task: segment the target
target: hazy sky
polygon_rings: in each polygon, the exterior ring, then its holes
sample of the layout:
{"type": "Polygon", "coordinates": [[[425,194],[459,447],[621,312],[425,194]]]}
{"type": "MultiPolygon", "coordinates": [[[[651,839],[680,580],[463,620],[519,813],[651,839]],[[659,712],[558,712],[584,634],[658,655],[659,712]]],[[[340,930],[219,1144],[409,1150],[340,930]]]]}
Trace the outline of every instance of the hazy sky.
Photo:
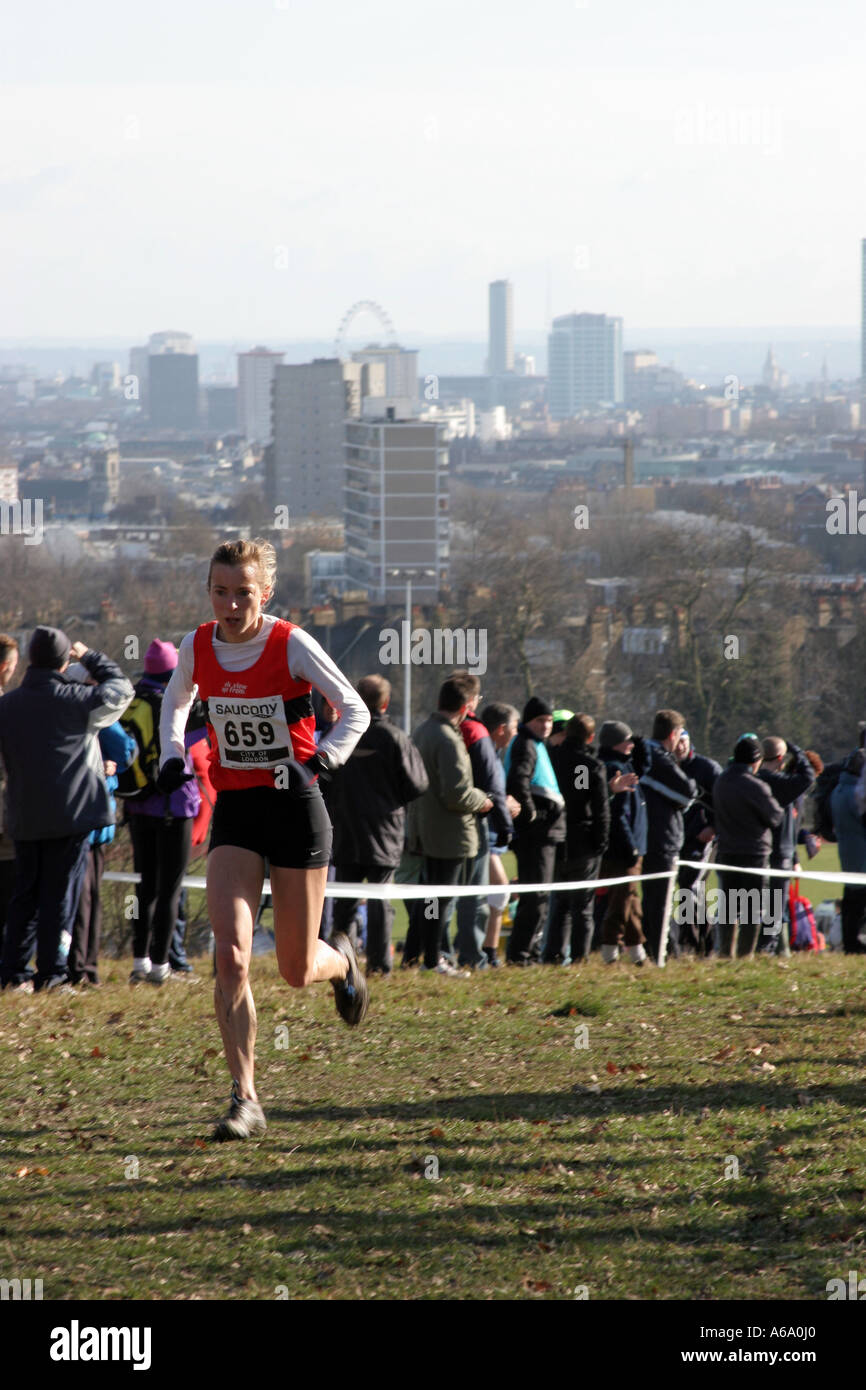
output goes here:
{"type": "Polygon", "coordinates": [[[547,315],[579,309],[621,314],[629,325],[855,324],[859,316],[859,244],[866,231],[864,200],[866,37],[861,0],[657,0],[436,0],[331,0],[153,0],[132,6],[112,0],[19,0],[4,7],[0,95],[1,335],[142,338],[156,329],[179,328],[205,339],[263,340],[332,335],[349,304],[368,297],[387,306],[401,338],[415,332],[484,334],[487,280],[505,275],[515,283],[517,331],[544,329],[547,315]]]}

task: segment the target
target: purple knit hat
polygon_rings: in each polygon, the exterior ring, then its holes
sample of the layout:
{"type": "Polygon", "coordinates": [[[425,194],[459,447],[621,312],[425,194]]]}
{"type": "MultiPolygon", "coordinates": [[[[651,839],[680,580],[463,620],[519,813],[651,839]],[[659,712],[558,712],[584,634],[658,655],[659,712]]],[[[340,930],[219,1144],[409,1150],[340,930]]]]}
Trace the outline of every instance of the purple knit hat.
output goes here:
{"type": "Polygon", "coordinates": [[[173,643],[154,639],[149,646],[145,654],[144,663],[144,670],[146,674],[158,676],[173,671],[178,663],[178,652],[173,643]]]}

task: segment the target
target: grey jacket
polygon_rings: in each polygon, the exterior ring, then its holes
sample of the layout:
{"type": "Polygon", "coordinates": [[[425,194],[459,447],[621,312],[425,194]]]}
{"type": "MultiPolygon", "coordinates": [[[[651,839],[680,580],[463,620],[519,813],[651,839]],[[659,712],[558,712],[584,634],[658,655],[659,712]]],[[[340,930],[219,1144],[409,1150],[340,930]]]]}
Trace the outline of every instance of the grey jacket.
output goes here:
{"type": "Polygon", "coordinates": [[[100,652],[88,651],[80,660],[99,684],[88,687],[57,671],[28,667],[20,686],[0,699],[0,753],[6,773],[6,799],[5,830],[13,840],[29,841],[83,835],[112,821],[97,735],[99,730],[115,722],[133,699],[133,687],[116,664],[100,652]]]}
{"type": "Polygon", "coordinates": [[[413,739],[421,755],[429,782],[429,788],[409,806],[409,825],[408,842],[410,851],[433,858],[456,859],[473,857],[478,851],[478,834],[474,817],[488,799],[486,793],[474,787],[470,759],[461,735],[444,713],[435,712],[414,731],[413,739]]]}

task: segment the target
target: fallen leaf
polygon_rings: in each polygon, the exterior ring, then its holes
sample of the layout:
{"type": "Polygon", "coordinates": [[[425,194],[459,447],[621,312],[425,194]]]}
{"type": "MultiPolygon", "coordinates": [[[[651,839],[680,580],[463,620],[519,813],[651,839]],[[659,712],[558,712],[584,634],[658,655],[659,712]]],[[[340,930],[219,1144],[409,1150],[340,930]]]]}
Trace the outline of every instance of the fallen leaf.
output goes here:
{"type": "Polygon", "coordinates": [[[606,1071],[610,1074],[617,1074],[618,1070],[617,1065],[609,1061],[606,1065],[606,1071]]]}
{"type": "Polygon", "coordinates": [[[193,1141],[195,1148],[206,1149],[207,1147],[206,1141],[202,1139],[197,1137],[193,1141]]]}
{"type": "Polygon", "coordinates": [[[432,1140],[438,1139],[442,1139],[445,1137],[444,1130],[438,1126],[431,1130],[428,1137],[432,1140]]]}
{"type": "Polygon", "coordinates": [[[98,1046],[95,1046],[92,1050],[90,1056],[93,1058],[100,1058],[105,1057],[98,1046]]]}
{"type": "Polygon", "coordinates": [[[548,1291],[553,1287],[550,1282],[543,1280],[534,1280],[528,1276],[524,1276],[522,1283],[522,1287],[529,1292],[535,1294],[548,1291]]]}

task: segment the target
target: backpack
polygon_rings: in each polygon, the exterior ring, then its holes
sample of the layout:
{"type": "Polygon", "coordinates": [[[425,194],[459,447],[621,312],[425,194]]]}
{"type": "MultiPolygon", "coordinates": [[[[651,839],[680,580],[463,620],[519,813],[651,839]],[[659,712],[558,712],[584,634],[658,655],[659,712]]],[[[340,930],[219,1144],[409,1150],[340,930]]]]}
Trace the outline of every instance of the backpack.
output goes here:
{"type": "Polygon", "coordinates": [[[127,769],[119,774],[116,796],[128,803],[147,799],[158,791],[156,781],[159,769],[160,748],[159,739],[159,722],[163,695],[154,691],[136,695],[120,719],[121,726],[134,737],[137,747],[137,752],[127,769]]]}
{"type": "Polygon", "coordinates": [[[812,822],[812,830],[825,841],[836,843],[836,836],[833,824],[831,801],[832,794],[846,765],[844,761],[827,765],[819,775],[811,792],[812,822]]]}
{"type": "Polygon", "coordinates": [[[825,944],[823,936],[819,936],[812,904],[809,900],[799,895],[799,880],[793,880],[789,889],[790,925],[790,949],[807,951],[824,949],[825,944]]]}

